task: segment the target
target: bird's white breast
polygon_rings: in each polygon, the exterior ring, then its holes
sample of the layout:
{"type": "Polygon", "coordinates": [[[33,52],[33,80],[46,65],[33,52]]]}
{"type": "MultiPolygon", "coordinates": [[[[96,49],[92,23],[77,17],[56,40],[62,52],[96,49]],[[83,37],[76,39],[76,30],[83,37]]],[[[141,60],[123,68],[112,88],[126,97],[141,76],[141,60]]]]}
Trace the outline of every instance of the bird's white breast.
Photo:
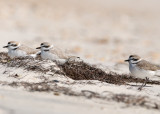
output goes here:
{"type": "Polygon", "coordinates": [[[20,50],[9,50],[8,55],[9,56],[12,58],[17,57],[23,57],[27,55],[28,54],[24,51],[20,50]]]}
{"type": "Polygon", "coordinates": [[[155,74],[157,72],[154,71],[141,69],[135,64],[129,64],[129,69],[132,75],[136,76],[134,77],[145,79],[147,77],[148,78],[152,78],[155,74]]]}

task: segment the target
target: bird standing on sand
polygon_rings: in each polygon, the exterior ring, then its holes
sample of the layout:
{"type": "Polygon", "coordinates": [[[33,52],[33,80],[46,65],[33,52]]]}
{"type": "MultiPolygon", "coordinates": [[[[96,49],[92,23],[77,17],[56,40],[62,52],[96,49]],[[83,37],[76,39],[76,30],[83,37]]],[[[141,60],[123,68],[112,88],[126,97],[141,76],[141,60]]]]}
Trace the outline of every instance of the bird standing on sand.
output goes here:
{"type": "Polygon", "coordinates": [[[142,58],[137,55],[131,55],[130,54],[129,59],[125,60],[125,62],[129,62],[129,69],[132,75],[136,77],[137,78],[146,79],[146,83],[142,86],[144,87],[149,79],[149,78],[152,79],[154,75],[155,76],[156,75],[156,71],[160,70],[160,66],[153,64],[147,61],[142,59],[142,58]]]}

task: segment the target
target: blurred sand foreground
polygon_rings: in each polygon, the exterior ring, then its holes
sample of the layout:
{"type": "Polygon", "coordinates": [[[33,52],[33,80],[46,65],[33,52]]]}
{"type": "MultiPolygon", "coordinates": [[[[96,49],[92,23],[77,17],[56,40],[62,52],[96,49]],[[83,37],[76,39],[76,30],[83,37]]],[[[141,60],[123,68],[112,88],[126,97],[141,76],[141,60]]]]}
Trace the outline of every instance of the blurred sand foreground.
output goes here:
{"type": "MultiPolygon", "coordinates": [[[[41,42],[46,41],[51,42],[55,45],[64,49],[68,50],[73,54],[79,56],[92,63],[100,63],[106,66],[121,63],[131,54],[135,53],[138,54],[144,58],[155,63],[160,64],[160,48],[159,44],[160,38],[160,17],[159,13],[160,9],[159,5],[160,1],[158,0],[0,0],[0,47],[4,46],[8,41],[13,40],[19,41],[35,49],[41,42]]],[[[94,114],[103,113],[134,113],[143,113],[147,114],[152,113],[158,114],[160,110],[148,109],[140,107],[124,107],[121,103],[113,102],[102,103],[99,101],[83,98],[70,97],[65,95],[58,96],[54,96],[53,93],[37,92],[32,93],[20,88],[15,89],[15,88],[0,86],[0,114],[21,114],[36,113],[40,114],[49,113],[61,114],[90,113],[94,114]]],[[[68,88],[79,90],[85,89],[95,91],[100,93],[103,91],[111,91],[114,93],[129,93],[135,95],[146,95],[154,99],[159,100],[160,93],[160,88],[156,86],[150,88],[146,88],[144,91],[140,92],[134,87],[122,86],[118,86],[111,84],[99,84],[99,82],[94,82],[98,86],[84,85],[76,85],[68,88]]],[[[5,81],[10,82],[14,81],[35,82],[39,82],[40,79],[33,76],[39,76],[39,72],[38,74],[31,72],[24,74],[25,69],[17,69],[16,71],[19,75],[25,75],[25,78],[17,79],[7,76],[11,74],[3,74],[6,69],[12,74],[15,74],[15,68],[7,68],[1,65],[1,74],[0,81],[5,81]]],[[[113,71],[117,71],[118,73],[129,73],[126,63],[123,67],[123,71],[118,71],[120,67],[112,68],[108,68],[113,71]]],[[[65,77],[59,80],[66,82],[65,77]]],[[[7,51],[1,48],[0,48],[0,51],[7,51]]],[[[63,86],[69,87],[65,83],[63,86]]]]}

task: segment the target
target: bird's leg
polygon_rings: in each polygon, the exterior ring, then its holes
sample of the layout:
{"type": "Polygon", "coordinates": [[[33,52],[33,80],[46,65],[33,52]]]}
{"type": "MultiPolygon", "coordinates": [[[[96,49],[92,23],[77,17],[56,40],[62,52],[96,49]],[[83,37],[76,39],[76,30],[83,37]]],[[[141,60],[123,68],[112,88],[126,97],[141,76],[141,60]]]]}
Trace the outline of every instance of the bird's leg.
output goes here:
{"type": "Polygon", "coordinates": [[[149,78],[146,77],[145,80],[144,85],[145,87],[148,81],[149,83],[149,78]]]}
{"type": "Polygon", "coordinates": [[[149,80],[150,79],[146,77],[145,80],[145,82],[137,89],[141,91],[143,87],[145,87],[147,83],[149,80]]]}

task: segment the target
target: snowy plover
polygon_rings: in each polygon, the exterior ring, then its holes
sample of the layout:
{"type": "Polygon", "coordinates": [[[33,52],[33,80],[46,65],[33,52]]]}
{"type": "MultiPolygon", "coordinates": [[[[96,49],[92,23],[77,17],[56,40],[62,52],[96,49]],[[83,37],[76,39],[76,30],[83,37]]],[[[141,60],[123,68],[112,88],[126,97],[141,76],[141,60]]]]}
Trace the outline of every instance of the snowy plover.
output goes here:
{"type": "Polygon", "coordinates": [[[55,61],[59,64],[63,64],[67,61],[74,61],[72,60],[77,61],[81,61],[80,57],[69,55],[62,51],[61,49],[57,48],[49,43],[48,42],[44,42],[39,45],[41,46],[36,48],[36,49],[40,49],[41,51],[41,53],[40,54],[42,59],[47,59],[55,61]]]}
{"type": "Polygon", "coordinates": [[[160,66],[153,64],[147,61],[142,59],[137,55],[130,55],[128,60],[124,60],[127,62],[129,62],[129,69],[132,74],[136,77],[144,79],[147,77],[148,78],[152,78],[152,75],[153,77],[156,73],[156,71],[160,70],[160,66]]]}
{"type": "Polygon", "coordinates": [[[35,48],[38,49],[42,50],[41,51],[41,55],[42,59],[56,60],[57,59],[66,59],[69,57],[63,52],[61,52],[63,51],[55,47],[47,42],[42,42],[44,43],[41,43],[40,47],[35,48]]]}
{"type": "Polygon", "coordinates": [[[59,63],[60,64],[61,64],[65,63],[68,59],[69,58],[72,56],[69,56],[60,49],[55,47],[49,43],[48,42],[44,42],[39,45],[41,46],[36,48],[36,49],[40,49],[41,50],[41,54],[40,54],[42,59],[46,59],[53,60],[59,63]]]}
{"type": "MultiPolygon", "coordinates": [[[[142,58],[137,55],[130,55],[128,60],[124,60],[127,62],[129,62],[129,69],[132,75],[138,78],[145,79],[146,79],[147,82],[149,78],[151,78],[151,80],[156,73],[156,71],[160,70],[160,66],[153,64],[147,61],[142,59],[142,58]]],[[[145,84],[146,86],[146,83],[145,84]]]]}
{"type": "Polygon", "coordinates": [[[33,49],[21,44],[21,43],[15,41],[11,41],[9,42],[8,42],[7,46],[2,47],[5,48],[9,49],[8,50],[8,55],[10,58],[19,57],[30,56],[35,58],[37,53],[39,53],[37,51],[33,49]]]}

